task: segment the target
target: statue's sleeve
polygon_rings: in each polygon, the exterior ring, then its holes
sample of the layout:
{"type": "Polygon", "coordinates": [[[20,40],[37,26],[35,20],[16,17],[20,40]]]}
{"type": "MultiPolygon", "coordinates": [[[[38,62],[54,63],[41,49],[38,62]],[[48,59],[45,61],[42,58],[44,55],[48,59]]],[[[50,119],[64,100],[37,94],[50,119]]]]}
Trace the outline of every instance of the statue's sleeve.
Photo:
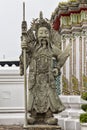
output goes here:
{"type": "Polygon", "coordinates": [[[53,57],[57,58],[56,59],[56,68],[58,69],[58,73],[60,76],[60,70],[59,61],[59,57],[62,53],[62,50],[61,50],[57,47],[54,45],[52,47],[53,53],[53,57]]]}
{"type": "Polygon", "coordinates": [[[71,49],[71,42],[66,48],[58,57],[58,67],[61,68],[64,64],[67,59],[70,55],[71,49]]]}
{"type": "Polygon", "coordinates": [[[59,55],[63,54],[62,53],[62,50],[61,50],[57,47],[54,45],[52,45],[52,47],[54,58],[56,56],[58,60],[59,55]]]}

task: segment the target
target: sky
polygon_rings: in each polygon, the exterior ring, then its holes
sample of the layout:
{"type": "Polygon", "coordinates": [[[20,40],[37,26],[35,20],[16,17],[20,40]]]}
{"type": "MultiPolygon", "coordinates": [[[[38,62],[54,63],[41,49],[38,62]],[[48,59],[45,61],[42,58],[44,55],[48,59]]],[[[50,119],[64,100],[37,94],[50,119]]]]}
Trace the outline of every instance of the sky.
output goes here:
{"type": "Polygon", "coordinates": [[[22,10],[23,1],[25,2],[26,6],[26,13],[25,15],[28,26],[29,29],[30,24],[31,23],[33,18],[38,18],[39,16],[39,12],[42,11],[43,11],[43,13],[44,17],[50,19],[50,17],[52,13],[58,5],[58,3],[64,1],[68,1],[66,0],[0,0],[0,61],[3,60],[19,60],[19,57],[21,53],[21,39],[20,41],[21,33],[21,28],[22,18],[23,8],[22,10]]]}

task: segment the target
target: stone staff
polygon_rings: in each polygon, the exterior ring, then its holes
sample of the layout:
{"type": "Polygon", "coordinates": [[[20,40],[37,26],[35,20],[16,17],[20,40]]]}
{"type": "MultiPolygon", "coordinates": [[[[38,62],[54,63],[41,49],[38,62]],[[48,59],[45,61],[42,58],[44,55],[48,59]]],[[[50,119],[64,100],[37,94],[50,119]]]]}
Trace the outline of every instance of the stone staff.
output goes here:
{"type": "Polygon", "coordinates": [[[24,94],[25,98],[24,96],[25,106],[25,121],[24,125],[27,126],[27,78],[26,65],[26,53],[27,45],[26,41],[27,33],[27,22],[25,20],[25,2],[23,2],[23,17],[22,26],[22,30],[21,43],[21,47],[23,51],[23,56],[24,70],[24,94]]]}

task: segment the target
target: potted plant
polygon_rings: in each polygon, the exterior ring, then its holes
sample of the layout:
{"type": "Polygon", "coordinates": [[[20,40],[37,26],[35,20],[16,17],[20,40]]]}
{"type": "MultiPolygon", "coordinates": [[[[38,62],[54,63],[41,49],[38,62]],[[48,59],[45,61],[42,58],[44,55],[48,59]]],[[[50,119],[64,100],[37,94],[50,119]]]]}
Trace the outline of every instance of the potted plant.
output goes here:
{"type": "MultiPolygon", "coordinates": [[[[80,117],[81,129],[82,130],[87,130],[87,104],[82,104],[81,107],[81,109],[85,112],[81,114],[80,117]]],[[[87,92],[83,92],[81,96],[82,99],[86,101],[87,101],[87,92]]]]}

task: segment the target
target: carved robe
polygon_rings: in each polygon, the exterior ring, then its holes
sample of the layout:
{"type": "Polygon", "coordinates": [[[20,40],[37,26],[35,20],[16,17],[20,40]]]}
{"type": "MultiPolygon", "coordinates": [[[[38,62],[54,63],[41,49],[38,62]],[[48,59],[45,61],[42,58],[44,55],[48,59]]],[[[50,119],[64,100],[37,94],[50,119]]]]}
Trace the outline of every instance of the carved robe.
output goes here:
{"type": "Polygon", "coordinates": [[[53,56],[55,55],[53,50],[50,48],[41,48],[37,51],[35,51],[33,55],[30,63],[29,76],[29,90],[28,97],[29,95],[28,100],[28,110],[30,113],[33,109],[34,110],[38,113],[46,113],[48,110],[49,109],[54,113],[58,113],[64,110],[65,108],[61,101],[60,100],[57,94],[56,90],[56,86],[53,73],[53,56]]]}

